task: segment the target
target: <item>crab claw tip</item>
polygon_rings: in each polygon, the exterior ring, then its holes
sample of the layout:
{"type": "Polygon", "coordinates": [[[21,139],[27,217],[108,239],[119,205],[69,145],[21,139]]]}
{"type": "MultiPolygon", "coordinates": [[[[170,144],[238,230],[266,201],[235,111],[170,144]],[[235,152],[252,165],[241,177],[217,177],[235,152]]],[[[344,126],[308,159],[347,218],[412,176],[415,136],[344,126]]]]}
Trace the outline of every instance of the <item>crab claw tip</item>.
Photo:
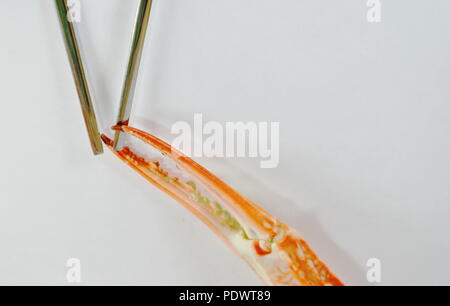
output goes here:
{"type": "Polygon", "coordinates": [[[106,144],[105,145],[109,146],[107,147],[112,147],[114,144],[113,140],[112,140],[105,135],[103,133],[101,136],[102,141],[106,144]]]}

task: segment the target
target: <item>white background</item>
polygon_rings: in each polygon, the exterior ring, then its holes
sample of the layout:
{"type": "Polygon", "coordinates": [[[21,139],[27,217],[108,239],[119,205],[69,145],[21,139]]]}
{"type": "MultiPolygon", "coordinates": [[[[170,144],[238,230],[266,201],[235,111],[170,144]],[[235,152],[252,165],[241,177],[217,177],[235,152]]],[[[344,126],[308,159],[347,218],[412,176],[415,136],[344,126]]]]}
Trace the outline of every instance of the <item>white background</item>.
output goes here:
{"type": "MultiPolygon", "coordinates": [[[[156,0],[134,107],[133,125],[166,138],[172,123],[182,120],[192,122],[194,113],[202,113],[206,121],[278,121],[281,125],[280,153],[281,163],[277,169],[260,169],[258,159],[216,159],[200,161],[231,185],[299,231],[334,272],[348,284],[367,285],[365,264],[369,258],[376,257],[382,261],[382,285],[449,284],[450,230],[450,43],[448,37],[450,25],[450,0],[383,0],[382,24],[368,24],[366,1],[280,0],[156,0]]],[[[91,154],[53,2],[49,0],[1,0],[0,5],[0,81],[2,126],[0,161],[0,284],[66,284],[66,260],[74,256],[82,262],[82,284],[217,285],[259,285],[260,281],[251,270],[185,209],[122,164],[109,152],[96,158],[91,154]]],[[[78,25],[98,114],[103,131],[107,132],[116,115],[137,5],[137,0],[82,0],[82,22],[78,25]]]]}

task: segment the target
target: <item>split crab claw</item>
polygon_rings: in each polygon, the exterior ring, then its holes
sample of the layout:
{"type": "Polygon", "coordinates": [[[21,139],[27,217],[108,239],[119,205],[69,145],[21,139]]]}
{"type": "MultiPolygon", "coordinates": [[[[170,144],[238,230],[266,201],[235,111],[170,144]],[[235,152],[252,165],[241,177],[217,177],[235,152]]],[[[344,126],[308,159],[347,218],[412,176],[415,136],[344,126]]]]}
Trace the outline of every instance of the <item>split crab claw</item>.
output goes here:
{"type": "Polygon", "coordinates": [[[129,147],[125,147],[119,151],[113,151],[114,142],[106,136],[102,135],[103,141],[114,153],[120,159],[154,185],[182,204],[203,222],[252,268],[267,285],[341,286],[343,284],[318,257],[304,240],[291,228],[254,203],[244,197],[206,169],[162,140],[148,133],[126,125],[112,128],[139,139],[166,157],[176,166],[176,170],[163,166],[161,162],[148,160],[129,147]]]}

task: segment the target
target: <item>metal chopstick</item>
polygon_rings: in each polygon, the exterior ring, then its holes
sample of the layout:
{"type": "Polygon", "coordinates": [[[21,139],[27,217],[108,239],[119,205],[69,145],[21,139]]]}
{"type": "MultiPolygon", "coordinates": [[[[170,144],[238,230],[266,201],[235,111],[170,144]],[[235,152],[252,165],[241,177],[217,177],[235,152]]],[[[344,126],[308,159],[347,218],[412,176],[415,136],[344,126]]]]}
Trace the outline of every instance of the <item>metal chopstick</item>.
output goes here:
{"type": "MultiPolygon", "coordinates": [[[[131,48],[130,56],[127,70],[123,87],[119,111],[116,123],[118,125],[128,125],[135,91],[137,78],[140,64],[147,30],[149,22],[152,5],[153,0],[141,0],[138,11],[135,27],[133,40],[131,48]]],[[[123,145],[120,135],[121,131],[116,131],[114,139],[114,150],[121,150],[123,145]]]]}
{"type": "Polygon", "coordinates": [[[93,105],[83,64],[79,47],[77,40],[73,23],[68,20],[68,15],[69,9],[66,0],[55,0],[55,2],[59,18],[64,37],[65,44],[69,59],[83,114],[85,123],[90,141],[93,152],[96,155],[103,153],[103,148],[101,139],[98,128],[97,122],[93,105]]]}

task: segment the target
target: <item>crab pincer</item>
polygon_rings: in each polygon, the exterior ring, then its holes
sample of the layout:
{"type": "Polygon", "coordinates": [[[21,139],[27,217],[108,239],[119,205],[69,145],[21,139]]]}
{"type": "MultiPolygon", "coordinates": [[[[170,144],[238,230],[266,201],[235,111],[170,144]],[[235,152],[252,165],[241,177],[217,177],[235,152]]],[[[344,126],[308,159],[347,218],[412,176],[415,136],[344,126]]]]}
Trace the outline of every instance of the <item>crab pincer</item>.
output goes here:
{"type": "Polygon", "coordinates": [[[113,128],[140,140],[164,156],[164,163],[156,159],[152,161],[128,146],[119,151],[115,151],[113,140],[102,134],[102,139],[115,155],[154,185],[169,195],[188,209],[212,230],[218,236],[238,255],[245,260],[248,264],[267,285],[331,286],[342,286],[343,284],[318,257],[309,246],[294,229],[285,224],[254,203],[247,199],[205,168],[181,152],[155,136],[138,129],[125,125],[121,125],[113,128]]]}

